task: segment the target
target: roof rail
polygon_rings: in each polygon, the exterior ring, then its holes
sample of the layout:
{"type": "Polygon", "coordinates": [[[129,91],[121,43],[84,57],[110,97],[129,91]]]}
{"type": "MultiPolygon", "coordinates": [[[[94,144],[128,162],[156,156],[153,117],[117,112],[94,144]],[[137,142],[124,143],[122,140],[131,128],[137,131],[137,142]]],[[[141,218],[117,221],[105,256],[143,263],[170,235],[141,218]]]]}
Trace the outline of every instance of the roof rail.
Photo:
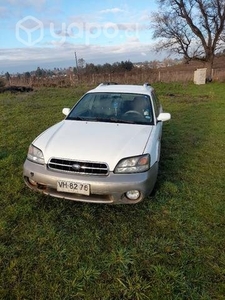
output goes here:
{"type": "Polygon", "coordinates": [[[150,84],[146,82],[146,83],[143,84],[143,86],[148,87],[152,86],[150,84]]]}
{"type": "Polygon", "coordinates": [[[99,86],[108,85],[116,85],[119,83],[113,82],[104,82],[100,84],[99,85],[99,86]]]}

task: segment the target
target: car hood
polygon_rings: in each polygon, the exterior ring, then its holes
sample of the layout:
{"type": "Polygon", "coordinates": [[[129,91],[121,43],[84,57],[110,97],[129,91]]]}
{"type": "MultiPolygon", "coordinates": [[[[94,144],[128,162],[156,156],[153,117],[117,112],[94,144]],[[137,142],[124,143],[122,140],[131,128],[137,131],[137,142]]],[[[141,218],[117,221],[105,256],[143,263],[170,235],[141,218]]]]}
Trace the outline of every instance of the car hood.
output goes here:
{"type": "Polygon", "coordinates": [[[113,170],[117,164],[122,158],[139,155],[143,154],[147,142],[150,136],[152,130],[152,126],[148,125],[125,124],[115,123],[89,122],[81,121],[64,120],[59,123],[51,127],[37,137],[33,143],[34,145],[43,151],[45,161],[48,162],[50,158],[54,157],[75,160],[102,162],[108,163],[110,170],[113,170]]]}

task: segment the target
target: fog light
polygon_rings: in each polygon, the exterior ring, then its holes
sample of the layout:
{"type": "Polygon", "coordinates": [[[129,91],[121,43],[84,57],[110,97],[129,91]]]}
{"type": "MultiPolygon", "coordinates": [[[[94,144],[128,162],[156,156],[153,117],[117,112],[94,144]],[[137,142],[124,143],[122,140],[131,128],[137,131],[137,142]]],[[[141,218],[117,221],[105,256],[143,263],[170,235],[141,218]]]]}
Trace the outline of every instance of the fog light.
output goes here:
{"type": "Polygon", "coordinates": [[[126,197],[130,200],[137,200],[140,196],[140,192],[137,190],[133,190],[126,192],[126,197]]]}

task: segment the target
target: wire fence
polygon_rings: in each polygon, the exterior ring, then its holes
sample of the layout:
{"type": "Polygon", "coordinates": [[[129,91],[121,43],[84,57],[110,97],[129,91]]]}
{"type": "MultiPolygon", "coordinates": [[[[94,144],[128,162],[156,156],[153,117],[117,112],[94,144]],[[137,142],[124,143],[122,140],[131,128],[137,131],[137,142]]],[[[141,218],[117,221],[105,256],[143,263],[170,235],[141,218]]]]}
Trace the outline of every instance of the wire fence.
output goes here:
{"type": "MultiPolygon", "coordinates": [[[[96,85],[102,82],[116,82],[122,84],[140,84],[145,82],[152,83],[163,82],[167,83],[174,82],[193,82],[194,78],[194,69],[178,70],[171,70],[166,68],[164,69],[135,69],[131,71],[124,72],[118,73],[111,73],[75,74],[72,72],[68,72],[65,74],[61,74],[52,76],[38,77],[34,75],[30,76],[28,79],[23,76],[13,76],[8,80],[7,85],[10,86],[16,85],[15,86],[21,85],[33,87],[62,87],[77,86],[81,84],[90,85],[96,85]]],[[[225,68],[218,68],[213,70],[213,81],[221,82],[225,82],[225,68]]]]}

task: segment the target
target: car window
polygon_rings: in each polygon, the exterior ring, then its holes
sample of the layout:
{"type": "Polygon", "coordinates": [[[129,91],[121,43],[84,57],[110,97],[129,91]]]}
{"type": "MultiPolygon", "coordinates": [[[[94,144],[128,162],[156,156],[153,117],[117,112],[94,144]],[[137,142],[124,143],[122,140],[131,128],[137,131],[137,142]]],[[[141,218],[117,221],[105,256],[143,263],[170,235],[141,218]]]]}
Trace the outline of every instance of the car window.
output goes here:
{"type": "Polygon", "coordinates": [[[105,122],[114,122],[153,125],[153,117],[151,104],[150,97],[146,95],[130,93],[106,93],[101,92],[97,93],[88,93],[77,103],[68,116],[67,119],[73,120],[81,120],[105,122]]]}
{"type": "Polygon", "coordinates": [[[73,109],[69,115],[69,117],[73,118],[76,117],[80,116],[86,113],[91,110],[92,105],[95,98],[93,94],[87,94],[83,97],[82,101],[79,101],[76,106],[76,109],[73,109]]]}
{"type": "Polygon", "coordinates": [[[160,112],[160,103],[154,91],[152,93],[152,99],[155,112],[156,118],[157,118],[160,112]]]}

